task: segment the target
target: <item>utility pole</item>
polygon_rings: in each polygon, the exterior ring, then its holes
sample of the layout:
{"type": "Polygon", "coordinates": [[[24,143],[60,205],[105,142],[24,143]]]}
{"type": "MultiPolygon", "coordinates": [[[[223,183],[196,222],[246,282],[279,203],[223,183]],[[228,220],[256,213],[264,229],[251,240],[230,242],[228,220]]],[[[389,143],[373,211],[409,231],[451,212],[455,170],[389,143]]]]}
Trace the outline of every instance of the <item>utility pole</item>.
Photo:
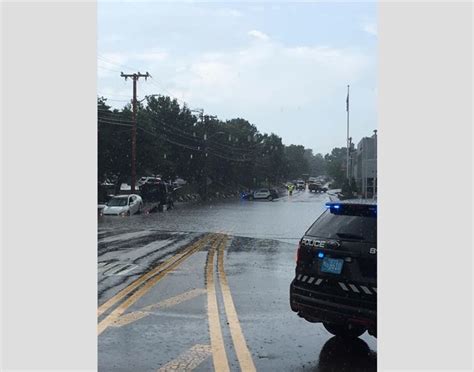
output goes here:
{"type": "Polygon", "coordinates": [[[209,119],[214,119],[218,117],[216,116],[210,116],[208,115],[204,116],[204,109],[201,113],[201,118],[205,132],[204,135],[204,157],[205,155],[204,162],[204,200],[208,200],[208,151],[209,147],[208,142],[209,138],[207,132],[208,128],[207,123],[209,119]]]}
{"type": "Polygon", "coordinates": [[[146,74],[141,74],[140,72],[131,74],[125,74],[121,71],[121,77],[124,77],[126,81],[130,77],[133,81],[133,92],[132,109],[133,107],[132,115],[132,119],[133,123],[132,128],[132,145],[131,168],[131,193],[135,193],[136,179],[136,139],[137,117],[137,82],[140,77],[145,77],[145,81],[150,75],[147,71],[146,74]]]}
{"type": "Polygon", "coordinates": [[[204,130],[203,145],[204,154],[203,177],[204,181],[203,190],[203,200],[207,200],[208,196],[208,148],[209,150],[208,140],[209,140],[207,132],[208,128],[207,125],[208,119],[216,119],[217,116],[204,115],[204,109],[200,108],[198,109],[194,109],[190,111],[199,113],[199,117],[201,121],[201,124],[204,130]]]}

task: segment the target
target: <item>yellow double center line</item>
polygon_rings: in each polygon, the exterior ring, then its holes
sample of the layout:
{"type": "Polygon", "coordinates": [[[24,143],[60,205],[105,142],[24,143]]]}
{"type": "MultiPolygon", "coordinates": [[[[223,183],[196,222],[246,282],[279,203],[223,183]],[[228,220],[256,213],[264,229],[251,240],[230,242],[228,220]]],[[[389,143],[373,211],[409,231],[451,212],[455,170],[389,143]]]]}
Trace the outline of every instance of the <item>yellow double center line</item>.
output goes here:
{"type": "MultiPolygon", "coordinates": [[[[226,235],[215,245],[218,245],[218,267],[219,279],[223,298],[224,306],[236,354],[242,371],[256,371],[251,355],[246,343],[238,318],[231,294],[224,268],[223,254],[228,240],[226,235]]],[[[209,324],[213,362],[215,371],[229,371],[229,367],[221,330],[213,270],[215,250],[215,246],[210,248],[207,262],[206,273],[209,324]]]]}
{"type": "Polygon", "coordinates": [[[118,302],[125,298],[130,293],[139,288],[136,292],[135,292],[123,302],[104,319],[98,324],[98,335],[100,335],[108,326],[117,321],[122,314],[133,304],[153,287],[160,280],[184,261],[184,260],[207,244],[210,241],[218,238],[214,235],[202,238],[193,244],[183,252],[172,257],[149,272],[143,275],[99,307],[98,312],[98,317],[118,302]]]}
{"type": "MultiPolygon", "coordinates": [[[[219,372],[229,372],[229,366],[220,325],[219,315],[213,269],[214,263],[215,248],[214,246],[210,248],[208,255],[208,259],[206,267],[206,281],[207,291],[208,309],[209,327],[214,369],[219,372]]],[[[223,241],[225,237],[220,240],[223,241]]]]}

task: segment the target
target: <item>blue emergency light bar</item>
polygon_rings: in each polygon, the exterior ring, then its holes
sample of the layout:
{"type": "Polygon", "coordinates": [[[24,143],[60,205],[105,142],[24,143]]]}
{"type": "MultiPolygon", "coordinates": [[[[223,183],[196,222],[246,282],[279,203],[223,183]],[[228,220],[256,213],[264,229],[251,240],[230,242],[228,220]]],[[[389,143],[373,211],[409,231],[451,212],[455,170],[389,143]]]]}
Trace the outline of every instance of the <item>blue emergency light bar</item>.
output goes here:
{"type": "Polygon", "coordinates": [[[376,216],[377,214],[377,206],[373,204],[370,204],[366,202],[356,203],[334,202],[325,202],[325,207],[329,209],[332,213],[339,214],[355,215],[376,216]]]}

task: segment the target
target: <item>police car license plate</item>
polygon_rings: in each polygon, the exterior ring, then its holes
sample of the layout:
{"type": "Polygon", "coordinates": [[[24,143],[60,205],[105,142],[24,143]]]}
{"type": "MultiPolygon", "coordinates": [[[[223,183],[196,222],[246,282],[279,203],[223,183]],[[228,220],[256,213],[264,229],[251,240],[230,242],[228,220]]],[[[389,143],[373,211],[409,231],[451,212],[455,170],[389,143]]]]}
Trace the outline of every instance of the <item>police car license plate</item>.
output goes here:
{"type": "Polygon", "coordinates": [[[342,271],[343,264],[344,260],[342,259],[335,259],[326,257],[322,259],[321,272],[336,274],[340,274],[342,271]]]}

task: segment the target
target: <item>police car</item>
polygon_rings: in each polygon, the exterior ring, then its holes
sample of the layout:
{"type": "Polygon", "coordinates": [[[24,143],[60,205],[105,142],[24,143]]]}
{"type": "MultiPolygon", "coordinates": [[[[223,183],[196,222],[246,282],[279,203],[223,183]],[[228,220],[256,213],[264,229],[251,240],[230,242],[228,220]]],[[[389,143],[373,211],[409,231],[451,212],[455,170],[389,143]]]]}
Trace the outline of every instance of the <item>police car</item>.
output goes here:
{"type": "Polygon", "coordinates": [[[310,322],[323,324],[327,331],[339,337],[358,337],[366,331],[371,335],[376,337],[377,327],[377,206],[375,200],[346,200],[326,203],[326,209],[308,230],[300,241],[297,251],[295,277],[290,286],[290,308],[301,317],[310,322]]]}

